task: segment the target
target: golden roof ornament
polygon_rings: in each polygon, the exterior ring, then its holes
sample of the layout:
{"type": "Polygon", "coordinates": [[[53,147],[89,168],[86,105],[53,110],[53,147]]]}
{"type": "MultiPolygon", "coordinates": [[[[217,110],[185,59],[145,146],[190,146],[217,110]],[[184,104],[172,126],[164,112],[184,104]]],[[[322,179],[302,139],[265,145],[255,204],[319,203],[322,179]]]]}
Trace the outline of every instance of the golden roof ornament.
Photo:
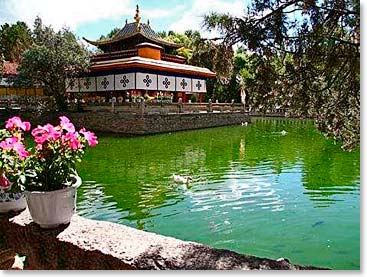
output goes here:
{"type": "Polygon", "coordinates": [[[139,5],[136,5],[136,13],[134,18],[136,23],[138,23],[139,25],[141,18],[140,16],[139,5]]]}

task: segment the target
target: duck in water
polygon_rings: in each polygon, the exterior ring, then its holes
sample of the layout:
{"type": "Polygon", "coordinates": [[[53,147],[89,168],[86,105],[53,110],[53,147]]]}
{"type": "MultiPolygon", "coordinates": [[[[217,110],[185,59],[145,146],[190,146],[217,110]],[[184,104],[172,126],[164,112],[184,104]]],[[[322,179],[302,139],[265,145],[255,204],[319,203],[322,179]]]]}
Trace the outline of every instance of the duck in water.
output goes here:
{"type": "Polygon", "coordinates": [[[193,184],[192,185],[193,178],[190,176],[182,176],[173,174],[173,178],[174,182],[178,184],[182,184],[182,188],[185,190],[189,189],[191,188],[193,184]]]}
{"type": "Polygon", "coordinates": [[[185,176],[177,175],[173,174],[173,178],[176,183],[188,184],[188,183],[192,182],[192,177],[190,176],[185,176]]]}

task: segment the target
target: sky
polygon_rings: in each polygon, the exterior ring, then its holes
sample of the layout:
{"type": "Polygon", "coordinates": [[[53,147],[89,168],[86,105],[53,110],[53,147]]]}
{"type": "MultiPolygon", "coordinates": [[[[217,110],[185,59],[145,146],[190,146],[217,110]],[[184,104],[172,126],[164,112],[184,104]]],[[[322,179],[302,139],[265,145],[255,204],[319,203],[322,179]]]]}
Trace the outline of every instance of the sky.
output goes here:
{"type": "MultiPolygon", "coordinates": [[[[40,16],[46,25],[52,25],[55,29],[59,29],[64,26],[72,29],[80,38],[83,37],[94,40],[98,39],[102,34],[106,34],[115,27],[123,27],[126,19],[131,23],[134,17],[136,4],[140,7],[141,22],[147,22],[148,18],[154,31],[167,31],[172,30],[178,32],[183,32],[190,29],[203,31],[201,27],[203,15],[213,11],[239,16],[243,15],[246,8],[247,0],[0,0],[0,24],[6,23],[14,23],[17,21],[24,21],[32,28],[36,15],[40,16]]],[[[215,36],[205,31],[206,37],[215,36]]]]}

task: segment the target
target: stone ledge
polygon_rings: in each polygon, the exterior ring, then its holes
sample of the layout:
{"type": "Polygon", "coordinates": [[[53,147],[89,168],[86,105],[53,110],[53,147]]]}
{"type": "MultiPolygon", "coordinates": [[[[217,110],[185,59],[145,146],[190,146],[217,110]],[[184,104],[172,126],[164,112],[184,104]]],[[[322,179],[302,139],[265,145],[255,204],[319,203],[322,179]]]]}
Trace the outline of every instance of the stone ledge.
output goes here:
{"type": "Polygon", "coordinates": [[[38,225],[33,222],[27,209],[17,215],[0,216],[0,249],[10,249],[22,256],[26,256],[25,269],[97,269],[101,270],[120,269],[130,270],[135,269],[145,270],[150,269],[174,269],[195,270],[240,269],[275,270],[322,269],[317,267],[294,265],[285,259],[277,261],[248,255],[239,254],[232,251],[212,248],[198,243],[182,241],[177,239],[143,231],[122,225],[113,223],[93,220],[74,215],[70,224],[53,230],[41,230],[38,225]]]}

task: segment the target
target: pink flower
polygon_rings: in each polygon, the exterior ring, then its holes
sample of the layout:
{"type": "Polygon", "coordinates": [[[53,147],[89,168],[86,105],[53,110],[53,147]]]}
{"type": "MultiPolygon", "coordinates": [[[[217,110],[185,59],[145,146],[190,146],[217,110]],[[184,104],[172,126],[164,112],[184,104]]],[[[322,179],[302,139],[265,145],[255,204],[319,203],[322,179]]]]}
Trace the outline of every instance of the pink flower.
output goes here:
{"type": "Polygon", "coordinates": [[[0,187],[4,189],[5,188],[9,188],[11,187],[11,183],[10,182],[4,174],[1,174],[0,177],[0,187]]]}
{"type": "Polygon", "coordinates": [[[87,132],[85,128],[82,128],[79,132],[85,137],[87,141],[89,146],[93,147],[98,144],[98,141],[96,135],[92,132],[88,131],[87,132]]]}
{"type": "Polygon", "coordinates": [[[74,126],[66,116],[62,116],[58,117],[60,118],[60,124],[61,128],[67,131],[68,132],[75,132],[75,128],[74,126]]]}
{"type": "Polygon", "coordinates": [[[18,154],[20,159],[23,160],[26,158],[30,155],[28,151],[25,148],[23,144],[19,143],[15,143],[14,145],[14,149],[18,154]]]}
{"type": "Polygon", "coordinates": [[[83,146],[80,141],[79,138],[78,133],[74,132],[68,132],[66,135],[62,136],[62,139],[63,143],[68,145],[72,150],[76,150],[82,148],[83,146]]]}
{"type": "Polygon", "coordinates": [[[34,139],[37,144],[42,144],[46,141],[48,140],[50,141],[59,139],[61,136],[61,132],[57,130],[54,126],[50,124],[47,124],[43,126],[39,126],[32,131],[32,135],[34,138],[34,139]]]}
{"type": "Polygon", "coordinates": [[[29,152],[26,150],[24,146],[20,141],[18,137],[12,137],[6,139],[0,143],[0,147],[4,150],[6,151],[9,150],[14,150],[18,155],[21,160],[23,160],[29,156],[29,152]]]}
{"type": "Polygon", "coordinates": [[[15,128],[19,128],[23,130],[24,131],[29,131],[31,127],[31,126],[30,122],[22,121],[20,117],[16,116],[13,117],[7,120],[5,128],[9,130],[14,130],[15,128]]]}
{"type": "Polygon", "coordinates": [[[17,137],[10,137],[12,138],[7,138],[4,140],[0,142],[0,148],[4,149],[5,150],[9,150],[13,148],[13,145],[19,141],[19,138],[17,137]]]}

